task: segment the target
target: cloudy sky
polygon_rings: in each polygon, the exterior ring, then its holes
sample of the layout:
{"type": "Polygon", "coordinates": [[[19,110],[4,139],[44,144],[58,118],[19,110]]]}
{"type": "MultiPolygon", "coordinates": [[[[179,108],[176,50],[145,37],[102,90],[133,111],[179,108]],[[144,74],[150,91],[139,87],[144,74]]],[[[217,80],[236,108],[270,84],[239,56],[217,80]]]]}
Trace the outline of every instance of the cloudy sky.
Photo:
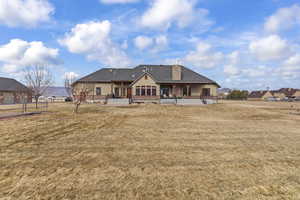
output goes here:
{"type": "Polygon", "coordinates": [[[27,66],[34,65],[48,65],[55,75],[56,85],[62,85],[64,74],[72,74],[80,77],[104,67],[133,67],[139,64],[174,64],[178,62],[190,68],[215,80],[224,87],[247,89],[258,89],[286,87],[300,87],[300,5],[299,0],[0,0],[0,76],[12,77],[22,81],[22,69],[27,66]]]}

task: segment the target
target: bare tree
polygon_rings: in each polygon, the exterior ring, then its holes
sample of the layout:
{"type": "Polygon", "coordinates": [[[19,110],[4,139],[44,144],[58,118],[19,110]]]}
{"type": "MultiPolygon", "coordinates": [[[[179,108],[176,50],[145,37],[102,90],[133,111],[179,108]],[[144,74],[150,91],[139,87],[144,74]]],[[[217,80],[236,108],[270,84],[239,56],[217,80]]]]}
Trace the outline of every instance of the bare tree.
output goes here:
{"type": "Polygon", "coordinates": [[[24,68],[24,78],[27,84],[28,88],[30,88],[32,91],[32,95],[35,100],[36,105],[36,109],[38,108],[38,104],[39,96],[40,98],[51,85],[52,85],[53,81],[52,74],[48,68],[44,66],[40,66],[36,65],[36,66],[24,68]]]}
{"type": "Polygon", "coordinates": [[[74,99],[75,93],[73,86],[74,82],[75,84],[76,78],[74,75],[70,74],[65,74],[64,79],[64,85],[65,89],[68,94],[69,97],[73,97],[71,98],[74,99]]]}
{"type": "Polygon", "coordinates": [[[89,91],[88,86],[87,88],[85,84],[81,84],[81,86],[79,87],[75,87],[76,77],[71,75],[72,74],[66,74],[65,77],[65,88],[68,93],[68,95],[72,98],[74,105],[75,106],[73,111],[74,113],[78,113],[79,108],[83,101],[84,102],[85,102],[89,91]]]}

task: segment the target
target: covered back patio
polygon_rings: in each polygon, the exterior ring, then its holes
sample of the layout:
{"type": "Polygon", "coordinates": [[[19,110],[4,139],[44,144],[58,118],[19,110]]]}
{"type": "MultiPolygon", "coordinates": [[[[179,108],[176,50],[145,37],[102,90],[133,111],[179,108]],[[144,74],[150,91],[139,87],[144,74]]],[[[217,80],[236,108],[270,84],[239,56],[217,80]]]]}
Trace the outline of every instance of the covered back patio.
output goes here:
{"type": "Polygon", "coordinates": [[[176,98],[195,99],[204,99],[213,98],[213,95],[210,88],[205,88],[205,85],[193,84],[161,84],[160,87],[160,98],[165,99],[176,98]]]}

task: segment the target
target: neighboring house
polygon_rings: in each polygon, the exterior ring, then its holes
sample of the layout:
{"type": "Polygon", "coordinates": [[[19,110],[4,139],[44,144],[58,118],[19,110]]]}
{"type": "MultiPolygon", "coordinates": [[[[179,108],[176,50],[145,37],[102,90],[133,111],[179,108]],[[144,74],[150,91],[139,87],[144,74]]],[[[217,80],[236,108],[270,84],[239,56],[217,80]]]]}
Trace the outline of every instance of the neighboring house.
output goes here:
{"type": "Polygon", "coordinates": [[[248,100],[257,101],[266,100],[270,98],[273,98],[273,93],[270,91],[252,91],[248,96],[248,100]]]}
{"type": "Polygon", "coordinates": [[[272,91],[272,94],[276,101],[277,100],[283,100],[284,99],[288,97],[283,93],[279,91],[272,91]]]}
{"type": "Polygon", "coordinates": [[[300,96],[300,91],[299,89],[287,88],[282,88],[277,91],[285,95],[285,97],[290,98],[299,98],[300,96]]]}
{"type": "Polygon", "coordinates": [[[28,103],[31,102],[32,96],[31,92],[26,86],[19,82],[13,79],[0,77],[0,104],[14,104],[26,102],[28,103]]]}
{"type": "Polygon", "coordinates": [[[87,100],[100,101],[109,98],[125,98],[130,99],[134,102],[157,102],[161,99],[181,98],[186,99],[205,99],[217,97],[217,90],[220,86],[216,82],[185,67],[180,65],[140,65],[134,68],[119,69],[111,68],[104,68],[80,79],[73,84],[74,90],[77,96],[83,88],[89,89],[88,90],[87,100]]]}
{"type": "Polygon", "coordinates": [[[63,102],[67,99],[66,98],[70,97],[69,93],[65,87],[48,87],[45,91],[42,97],[40,97],[41,102],[42,101],[46,100],[52,102],[63,102]]]}
{"type": "Polygon", "coordinates": [[[254,91],[249,94],[248,99],[249,100],[283,100],[287,99],[300,98],[300,91],[299,89],[287,88],[282,88],[278,90],[266,91],[254,91]]]}

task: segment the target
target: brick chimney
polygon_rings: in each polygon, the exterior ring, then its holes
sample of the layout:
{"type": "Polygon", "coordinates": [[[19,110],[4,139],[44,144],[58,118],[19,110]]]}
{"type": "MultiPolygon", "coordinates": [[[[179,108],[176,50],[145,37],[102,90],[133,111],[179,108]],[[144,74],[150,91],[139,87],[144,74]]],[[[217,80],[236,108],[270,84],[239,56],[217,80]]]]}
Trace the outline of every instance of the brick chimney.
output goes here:
{"type": "Polygon", "coordinates": [[[181,80],[182,78],[182,66],[178,65],[173,65],[172,68],[172,80],[181,80]]]}

